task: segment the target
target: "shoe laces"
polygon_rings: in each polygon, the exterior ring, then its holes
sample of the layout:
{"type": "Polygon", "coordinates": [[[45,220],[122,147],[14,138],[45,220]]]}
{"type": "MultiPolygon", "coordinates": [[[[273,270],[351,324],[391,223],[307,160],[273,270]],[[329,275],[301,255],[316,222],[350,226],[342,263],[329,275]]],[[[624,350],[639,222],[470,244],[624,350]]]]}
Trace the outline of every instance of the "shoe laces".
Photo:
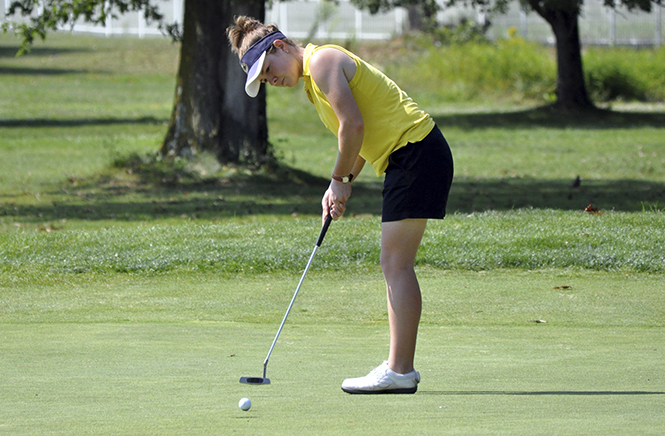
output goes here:
{"type": "Polygon", "coordinates": [[[387,361],[386,361],[382,363],[382,364],[370,371],[370,375],[376,375],[380,374],[382,375],[388,372],[390,369],[387,363],[387,361]]]}

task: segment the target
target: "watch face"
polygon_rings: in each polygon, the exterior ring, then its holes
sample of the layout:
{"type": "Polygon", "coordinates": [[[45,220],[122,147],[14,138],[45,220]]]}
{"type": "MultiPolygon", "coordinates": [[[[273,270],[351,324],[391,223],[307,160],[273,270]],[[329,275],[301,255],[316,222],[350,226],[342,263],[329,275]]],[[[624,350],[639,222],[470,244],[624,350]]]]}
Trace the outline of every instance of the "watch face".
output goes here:
{"type": "Polygon", "coordinates": [[[334,180],[335,180],[345,184],[350,182],[352,180],[352,176],[351,175],[342,177],[332,174],[333,181],[334,180]]]}

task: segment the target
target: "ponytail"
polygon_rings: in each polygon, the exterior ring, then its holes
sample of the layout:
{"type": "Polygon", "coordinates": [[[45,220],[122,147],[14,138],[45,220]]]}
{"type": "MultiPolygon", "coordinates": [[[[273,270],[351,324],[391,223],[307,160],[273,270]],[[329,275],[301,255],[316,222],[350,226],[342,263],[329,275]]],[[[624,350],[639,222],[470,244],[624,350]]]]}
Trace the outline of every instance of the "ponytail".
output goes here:
{"type": "MultiPolygon", "coordinates": [[[[260,21],[251,17],[245,16],[239,16],[235,18],[235,23],[226,29],[226,33],[233,52],[237,54],[240,59],[250,47],[265,36],[279,30],[274,24],[265,25],[260,21]]],[[[283,41],[287,44],[296,47],[300,45],[298,43],[286,37],[283,41]]]]}

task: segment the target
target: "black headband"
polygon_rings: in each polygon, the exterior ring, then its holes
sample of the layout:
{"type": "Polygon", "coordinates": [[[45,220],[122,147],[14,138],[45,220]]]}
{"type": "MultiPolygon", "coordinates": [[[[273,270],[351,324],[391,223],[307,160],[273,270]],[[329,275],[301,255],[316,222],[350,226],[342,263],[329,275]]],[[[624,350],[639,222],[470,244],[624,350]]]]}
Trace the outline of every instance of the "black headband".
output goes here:
{"type": "Polygon", "coordinates": [[[286,37],[279,31],[275,31],[275,32],[268,34],[252,45],[242,57],[240,61],[240,65],[245,72],[247,73],[266,50],[272,45],[275,40],[286,39],[286,37]]]}

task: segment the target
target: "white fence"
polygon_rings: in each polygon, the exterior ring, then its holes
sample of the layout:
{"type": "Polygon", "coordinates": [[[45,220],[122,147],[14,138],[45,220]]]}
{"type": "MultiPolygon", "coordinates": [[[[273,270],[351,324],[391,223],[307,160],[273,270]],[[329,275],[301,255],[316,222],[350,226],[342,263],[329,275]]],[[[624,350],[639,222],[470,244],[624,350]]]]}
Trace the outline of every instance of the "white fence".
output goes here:
{"type": "Polygon", "coordinates": [[[369,40],[385,40],[402,33],[406,25],[406,13],[401,7],[389,12],[372,15],[367,11],[358,10],[347,0],[341,0],[338,5],[319,0],[274,2],[273,7],[266,12],[266,21],[276,24],[284,33],[297,39],[327,39],[342,40],[346,39],[369,40]]]}
{"type": "MultiPolygon", "coordinates": [[[[277,24],[286,34],[299,39],[332,39],[383,40],[401,34],[408,25],[407,13],[402,7],[386,13],[374,15],[358,10],[347,0],[340,0],[338,6],[323,0],[303,0],[281,1],[275,0],[271,9],[267,11],[266,21],[277,24]]],[[[602,6],[602,0],[585,0],[580,21],[580,31],[583,44],[659,46],[665,42],[662,30],[665,18],[662,8],[655,5],[653,13],[632,12],[622,9],[615,11],[602,6]]],[[[515,0],[507,14],[488,17],[476,10],[462,8],[448,9],[439,13],[438,20],[443,24],[456,24],[462,17],[478,22],[490,20],[488,36],[494,39],[506,36],[510,33],[516,33],[526,39],[550,44],[554,44],[554,37],[548,24],[534,12],[526,14],[515,0]]],[[[109,19],[105,26],[94,26],[81,22],[72,27],[73,32],[102,34],[106,36],[119,35],[153,36],[161,34],[154,24],[148,25],[139,13],[130,13],[116,19],[109,19]]],[[[160,11],[165,15],[167,22],[182,22],[185,0],[162,0],[160,4],[160,11]]],[[[3,0],[0,4],[0,18],[4,16],[12,0],[3,0]]]]}
{"type": "MultiPolygon", "coordinates": [[[[665,14],[662,7],[653,4],[653,13],[637,12],[630,12],[624,8],[612,9],[604,7],[602,0],[586,0],[579,20],[580,36],[583,44],[608,45],[659,46],[665,42],[662,30],[665,26],[665,14]]],[[[488,31],[490,38],[505,37],[511,28],[526,39],[551,44],[555,43],[554,36],[548,23],[534,12],[528,14],[521,10],[517,3],[512,3],[509,13],[489,18],[492,24],[488,31]]]]}

